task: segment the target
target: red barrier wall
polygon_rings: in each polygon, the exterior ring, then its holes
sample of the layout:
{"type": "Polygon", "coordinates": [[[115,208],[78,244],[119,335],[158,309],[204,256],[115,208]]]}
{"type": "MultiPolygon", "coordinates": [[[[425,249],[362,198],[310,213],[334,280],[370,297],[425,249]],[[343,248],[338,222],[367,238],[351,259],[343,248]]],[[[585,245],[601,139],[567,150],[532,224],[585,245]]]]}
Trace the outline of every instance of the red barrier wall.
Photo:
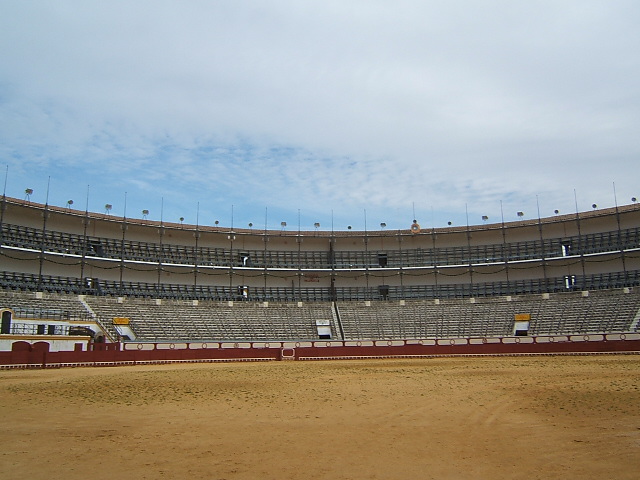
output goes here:
{"type": "Polygon", "coordinates": [[[338,342],[329,342],[329,346],[301,346],[293,347],[278,343],[269,347],[235,348],[188,348],[177,348],[171,344],[146,344],[146,349],[123,349],[120,344],[111,344],[95,345],[88,351],[49,352],[45,342],[29,346],[24,342],[17,342],[13,352],[0,352],[0,366],[7,368],[29,368],[67,366],[114,365],[145,363],[180,362],[286,360],[317,360],[326,359],[415,357],[465,355],[544,354],[594,353],[629,352],[640,353],[640,339],[625,340],[624,339],[597,341],[574,341],[518,343],[440,344],[430,345],[408,344],[393,346],[387,345],[347,346],[338,342]]]}
{"type": "Polygon", "coordinates": [[[513,344],[497,343],[492,344],[440,345],[432,345],[428,346],[420,345],[388,346],[356,347],[313,347],[296,349],[296,359],[310,360],[315,359],[333,358],[395,356],[482,355],[524,354],[581,353],[631,352],[640,352],[640,340],[619,340],[615,341],[589,342],[568,342],[546,343],[513,344]]]}

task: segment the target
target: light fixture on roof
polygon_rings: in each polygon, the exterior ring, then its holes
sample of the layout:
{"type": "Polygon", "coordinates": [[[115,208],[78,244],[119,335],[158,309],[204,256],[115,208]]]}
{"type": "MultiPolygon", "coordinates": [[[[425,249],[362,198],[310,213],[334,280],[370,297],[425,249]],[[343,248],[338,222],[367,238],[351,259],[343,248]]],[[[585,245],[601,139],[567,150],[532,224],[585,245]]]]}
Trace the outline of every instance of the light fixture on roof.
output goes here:
{"type": "Polygon", "coordinates": [[[287,222],[286,221],[282,221],[281,224],[280,223],[282,229],[284,230],[286,227],[287,226],[287,222]]]}
{"type": "Polygon", "coordinates": [[[349,230],[353,229],[352,228],[351,224],[350,226],[349,224],[347,228],[349,229],[347,230],[349,230]]]}
{"type": "Polygon", "coordinates": [[[142,210],[143,219],[146,219],[149,213],[149,210],[147,209],[143,209],[145,210],[142,210]]]}
{"type": "Polygon", "coordinates": [[[68,209],[70,209],[74,202],[71,199],[66,202],[66,204],[68,209]]]}
{"type": "Polygon", "coordinates": [[[522,217],[524,216],[524,212],[520,211],[518,211],[517,214],[518,217],[522,217]]]}
{"type": "Polygon", "coordinates": [[[30,197],[32,193],[33,195],[33,189],[29,188],[26,188],[25,191],[25,200],[30,201],[30,197]]]}
{"type": "Polygon", "coordinates": [[[105,214],[109,214],[113,207],[112,204],[105,204],[105,214]]]}
{"type": "Polygon", "coordinates": [[[485,222],[490,218],[486,215],[482,215],[482,220],[485,222]]]}
{"type": "Polygon", "coordinates": [[[180,220],[180,224],[182,225],[184,220],[184,217],[180,217],[179,220],[180,220]]]}
{"type": "Polygon", "coordinates": [[[215,220],[214,223],[217,227],[219,224],[219,220],[215,220]]]}
{"type": "Polygon", "coordinates": [[[251,222],[249,222],[248,225],[251,230],[253,226],[253,223],[251,222]]]}
{"type": "Polygon", "coordinates": [[[595,204],[592,204],[592,208],[595,209],[597,209],[597,204],[593,203],[595,204]]]}
{"type": "Polygon", "coordinates": [[[554,214],[558,215],[559,214],[559,210],[557,209],[555,209],[554,212],[554,214]]]}
{"type": "Polygon", "coordinates": [[[453,225],[452,224],[452,221],[448,221],[447,224],[449,226],[453,225]]]}
{"type": "Polygon", "coordinates": [[[383,229],[387,226],[385,222],[381,222],[380,225],[381,229],[383,229]]]}
{"type": "Polygon", "coordinates": [[[637,199],[636,197],[632,197],[631,200],[633,203],[637,203],[637,199]]]}
{"type": "Polygon", "coordinates": [[[316,230],[320,227],[320,223],[319,222],[315,222],[314,225],[314,226],[316,229],[316,230]]]}

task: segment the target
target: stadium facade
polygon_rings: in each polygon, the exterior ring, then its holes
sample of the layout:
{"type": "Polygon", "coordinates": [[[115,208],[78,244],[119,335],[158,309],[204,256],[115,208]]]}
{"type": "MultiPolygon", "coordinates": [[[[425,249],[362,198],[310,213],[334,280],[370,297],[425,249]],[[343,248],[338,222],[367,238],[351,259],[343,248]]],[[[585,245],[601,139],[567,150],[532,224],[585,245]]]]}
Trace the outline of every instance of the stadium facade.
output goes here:
{"type": "Polygon", "coordinates": [[[431,352],[489,353],[516,350],[543,351],[624,350],[636,350],[640,309],[640,204],[542,218],[462,227],[422,228],[415,222],[407,230],[347,231],[300,231],[243,229],[162,222],[75,210],[3,197],[1,214],[0,269],[2,324],[0,350],[22,354],[74,351],[155,352],[163,350],[199,351],[196,356],[233,356],[270,350],[268,358],[303,357],[297,350],[325,348],[347,356],[380,353],[375,347],[396,348],[394,354],[427,355],[431,352]]]}

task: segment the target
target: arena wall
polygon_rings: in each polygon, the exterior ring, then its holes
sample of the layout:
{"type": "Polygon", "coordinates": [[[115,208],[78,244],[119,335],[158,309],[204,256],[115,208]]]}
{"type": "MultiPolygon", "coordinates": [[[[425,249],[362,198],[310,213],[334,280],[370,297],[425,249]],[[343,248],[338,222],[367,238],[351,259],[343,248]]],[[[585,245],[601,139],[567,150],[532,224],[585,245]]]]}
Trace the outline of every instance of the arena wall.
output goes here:
{"type": "Polygon", "coordinates": [[[623,353],[636,354],[640,351],[640,334],[593,336],[574,336],[534,337],[523,340],[518,338],[443,339],[425,344],[400,341],[368,342],[282,342],[260,343],[246,342],[238,343],[132,344],[125,346],[118,344],[92,344],[89,351],[50,352],[44,342],[30,346],[22,343],[15,344],[11,352],[0,352],[0,368],[48,368],[98,366],[114,366],[159,363],[244,361],[265,361],[400,358],[425,358],[441,356],[585,354],[623,353]]]}

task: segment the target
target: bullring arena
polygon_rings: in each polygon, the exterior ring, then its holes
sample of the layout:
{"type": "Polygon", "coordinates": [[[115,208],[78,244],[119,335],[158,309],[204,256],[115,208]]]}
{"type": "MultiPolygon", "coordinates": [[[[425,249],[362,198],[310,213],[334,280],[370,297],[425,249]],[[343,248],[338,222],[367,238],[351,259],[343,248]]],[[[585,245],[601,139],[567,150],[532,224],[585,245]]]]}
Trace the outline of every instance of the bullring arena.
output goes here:
{"type": "Polygon", "coordinates": [[[635,355],[565,356],[495,357],[331,361],[321,362],[247,362],[0,371],[0,404],[5,412],[0,434],[3,478],[63,479],[110,478],[278,479],[283,478],[333,479],[466,478],[497,479],[636,479],[638,473],[640,440],[640,358],[635,355]]]}
{"type": "Polygon", "coordinates": [[[356,232],[244,230],[218,226],[186,225],[111,216],[2,197],[1,260],[0,404],[6,412],[2,436],[3,476],[42,478],[105,478],[115,475],[133,478],[469,478],[637,478],[640,441],[639,394],[640,308],[640,207],[636,204],[505,223],[426,229],[414,222],[408,230],[356,232]]]}

